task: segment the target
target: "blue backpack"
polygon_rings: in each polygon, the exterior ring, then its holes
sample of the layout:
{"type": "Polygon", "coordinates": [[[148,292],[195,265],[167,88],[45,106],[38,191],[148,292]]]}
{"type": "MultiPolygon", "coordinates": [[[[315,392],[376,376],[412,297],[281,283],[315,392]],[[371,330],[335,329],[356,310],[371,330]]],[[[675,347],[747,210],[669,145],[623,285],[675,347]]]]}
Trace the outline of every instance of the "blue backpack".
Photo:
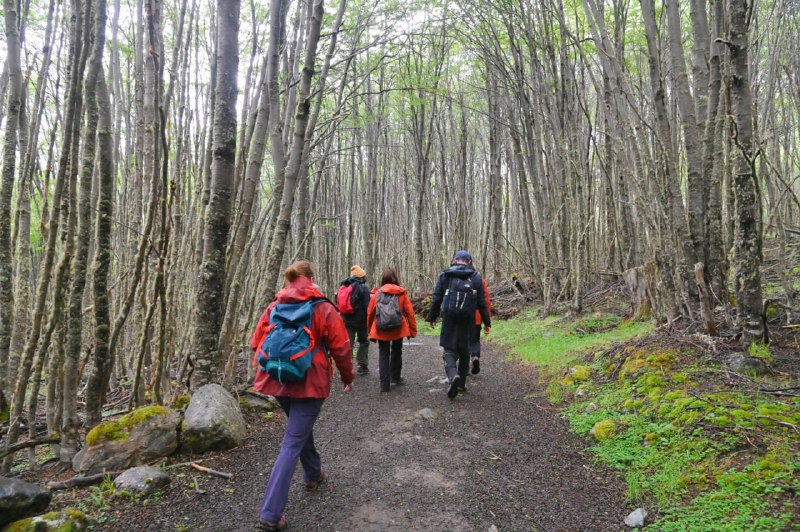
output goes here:
{"type": "Polygon", "coordinates": [[[279,303],[273,309],[270,315],[270,324],[257,352],[257,360],[261,369],[282,384],[300,381],[306,376],[318,347],[312,331],[313,306],[328,299],[323,298],[295,303],[279,303]]]}

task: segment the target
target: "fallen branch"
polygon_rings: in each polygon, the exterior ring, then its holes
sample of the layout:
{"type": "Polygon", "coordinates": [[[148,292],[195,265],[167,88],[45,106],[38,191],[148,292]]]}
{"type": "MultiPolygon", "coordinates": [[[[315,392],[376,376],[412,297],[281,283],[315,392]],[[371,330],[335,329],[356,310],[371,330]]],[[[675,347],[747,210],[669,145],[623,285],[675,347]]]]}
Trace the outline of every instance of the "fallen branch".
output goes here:
{"type": "Polygon", "coordinates": [[[0,458],[3,458],[20,450],[45,444],[60,443],[61,439],[60,435],[56,434],[57,435],[51,435],[35,439],[16,443],[7,447],[0,449],[0,458]]]}
{"type": "Polygon", "coordinates": [[[189,466],[197,470],[211,475],[230,480],[234,478],[234,474],[222,472],[205,467],[193,462],[189,466]]]}
{"type": "Polygon", "coordinates": [[[105,472],[83,477],[73,477],[64,481],[56,481],[47,483],[46,487],[52,491],[67,489],[74,487],[81,487],[101,483],[107,475],[116,476],[119,472],[105,472]]]}
{"type": "Polygon", "coordinates": [[[191,466],[192,464],[196,464],[201,462],[204,460],[197,460],[195,461],[184,462],[167,465],[164,467],[167,469],[186,466],[191,466]]]}

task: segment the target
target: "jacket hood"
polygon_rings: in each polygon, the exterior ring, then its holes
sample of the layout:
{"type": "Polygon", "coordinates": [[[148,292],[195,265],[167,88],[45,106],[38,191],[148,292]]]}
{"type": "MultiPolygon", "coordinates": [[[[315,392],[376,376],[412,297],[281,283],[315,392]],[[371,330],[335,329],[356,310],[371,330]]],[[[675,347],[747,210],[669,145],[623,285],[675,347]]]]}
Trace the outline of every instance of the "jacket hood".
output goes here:
{"type": "Polygon", "coordinates": [[[388,294],[397,295],[401,295],[406,293],[406,289],[398,285],[388,283],[380,286],[380,291],[388,294]]]}
{"type": "Polygon", "coordinates": [[[339,283],[344,286],[348,286],[352,284],[359,284],[357,283],[365,284],[365,278],[363,277],[352,276],[339,283]]]}
{"type": "Polygon", "coordinates": [[[447,269],[442,272],[446,275],[451,277],[468,278],[472,276],[476,271],[473,266],[464,264],[456,264],[447,269]]]}
{"type": "Polygon", "coordinates": [[[277,293],[277,300],[282,303],[294,303],[319,298],[323,298],[324,296],[312,281],[306,277],[302,276],[288,284],[277,293]]]}

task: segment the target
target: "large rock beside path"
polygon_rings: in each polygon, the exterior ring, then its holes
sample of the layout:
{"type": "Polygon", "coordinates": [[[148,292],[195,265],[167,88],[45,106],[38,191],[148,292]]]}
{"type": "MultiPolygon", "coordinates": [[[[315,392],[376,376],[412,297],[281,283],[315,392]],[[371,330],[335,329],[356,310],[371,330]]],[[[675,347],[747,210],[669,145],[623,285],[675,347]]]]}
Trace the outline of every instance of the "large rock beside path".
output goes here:
{"type": "Polygon", "coordinates": [[[114,483],[117,490],[121,490],[136,495],[148,496],[160,488],[170,484],[170,476],[157,468],[150,466],[139,466],[127,470],[115,478],[114,483]]]}
{"type": "Polygon", "coordinates": [[[51,500],[51,494],[50,490],[22,480],[0,477],[0,528],[6,524],[43,511],[47,508],[51,500]]]}
{"type": "Polygon", "coordinates": [[[2,532],[80,532],[88,529],[88,520],[85,514],[79,511],[70,509],[57,512],[52,512],[42,515],[23,519],[12,523],[2,529],[2,532]]]}
{"type": "Polygon", "coordinates": [[[193,452],[200,453],[210,450],[226,450],[237,446],[246,435],[246,425],[238,401],[226,390],[218,384],[207,384],[195,391],[186,410],[182,430],[182,441],[184,446],[193,452]]]}
{"type": "Polygon", "coordinates": [[[86,437],[86,446],[73,458],[73,469],[78,472],[84,472],[88,474],[99,473],[103,471],[117,471],[144,464],[171,454],[177,449],[178,443],[177,429],[181,419],[177,412],[163,406],[154,405],[137,409],[119,419],[101,423],[90,431],[86,437]]]}

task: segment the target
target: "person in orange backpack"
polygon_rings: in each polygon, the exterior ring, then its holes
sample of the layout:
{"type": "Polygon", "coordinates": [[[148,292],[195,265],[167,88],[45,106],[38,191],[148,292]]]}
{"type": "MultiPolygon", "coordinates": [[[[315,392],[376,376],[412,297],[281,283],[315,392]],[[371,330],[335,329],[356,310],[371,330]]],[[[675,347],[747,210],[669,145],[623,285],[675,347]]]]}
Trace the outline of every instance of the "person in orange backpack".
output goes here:
{"type": "Polygon", "coordinates": [[[416,337],[417,327],[414,310],[405,288],[400,285],[396,271],[392,268],[385,268],[380,281],[380,287],[376,296],[371,299],[368,309],[367,318],[370,340],[378,341],[379,349],[379,370],[380,392],[390,392],[390,384],[401,385],[405,382],[401,375],[402,365],[402,339],[416,337]]]}
{"type": "MultiPolygon", "coordinates": [[[[471,373],[476,376],[480,371],[480,359],[481,351],[480,338],[483,321],[479,310],[476,310],[476,316],[475,323],[476,323],[470,343],[469,348],[471,360],[471,373]]],[[[485,279],[482,278],[482,284],[488,313],[491,318],[492,307],[488,287],[485,279]]]]}

